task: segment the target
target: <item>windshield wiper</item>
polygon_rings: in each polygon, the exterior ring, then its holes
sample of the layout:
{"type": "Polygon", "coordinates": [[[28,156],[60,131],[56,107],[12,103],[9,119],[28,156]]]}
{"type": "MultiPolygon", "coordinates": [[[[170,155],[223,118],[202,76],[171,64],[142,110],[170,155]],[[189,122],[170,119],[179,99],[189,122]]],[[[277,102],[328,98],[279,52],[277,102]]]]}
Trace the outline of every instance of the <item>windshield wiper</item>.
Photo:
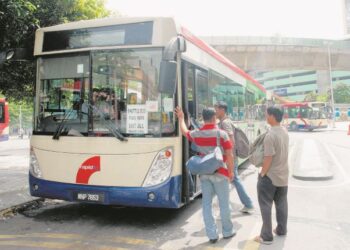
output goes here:
{"type": "Polygon", "coordinates": [[[90,104],[87,105],[92,109],[92,110],[97,112],[99,115],[103,125],[111,132],[113,136],[121,141],[128,141],[126,137],[123,136],[121,132],[117,129],[111,121],[106,119],[104,113],[94,106],[90,104]]]}
{"type": "Polygon", "coordinates": [[[67,119],[73,111],[73,109],[70,109],[69,111],[64,117],[61,122],[58,126],[52,138],[52,139],[57,140],[59,140],[59,138],[61,134],[65,124],[67,120],[67,119]]]}

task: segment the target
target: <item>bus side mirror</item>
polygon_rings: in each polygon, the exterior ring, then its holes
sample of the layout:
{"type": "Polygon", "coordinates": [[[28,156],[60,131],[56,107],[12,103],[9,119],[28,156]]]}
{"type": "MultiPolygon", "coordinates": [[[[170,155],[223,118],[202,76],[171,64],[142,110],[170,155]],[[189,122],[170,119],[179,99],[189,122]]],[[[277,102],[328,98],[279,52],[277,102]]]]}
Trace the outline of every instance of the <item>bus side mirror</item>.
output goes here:
{"type": "Polygon", "coordinates": [[[171,95],[175,95],[176,85],[176,79],[177,63],[173,61],[162,61],[160,67],[159,85],[158,88],[159,92],[171,95]]]}

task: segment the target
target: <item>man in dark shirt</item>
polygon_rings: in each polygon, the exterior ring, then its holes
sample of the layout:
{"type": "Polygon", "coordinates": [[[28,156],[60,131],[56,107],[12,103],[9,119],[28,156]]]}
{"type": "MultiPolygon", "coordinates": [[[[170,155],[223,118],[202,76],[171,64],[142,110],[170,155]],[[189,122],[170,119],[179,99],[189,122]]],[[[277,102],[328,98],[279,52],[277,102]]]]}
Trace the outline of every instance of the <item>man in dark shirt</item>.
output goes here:
{"type": "MultiPolygon", "coordinates": [[[[232,183],[235,187],[241,202],[244,206],[240,211],[243,213],[251,213],[254,211],[254,207],[251,199],[247,193],[238,175],[238,160],[235,153],[235,149],[233,150],[234,154],[234,177],[232,183]]],[[[235,128],[233,127],[231,119],[227,116],[227,105],[224,101],[220,101],[215,104],[216,115],[219,120],[220,120],[219,124],[219,128],[222,129],[227,132],[232,143],[235,144],[234,139],[234,130],[235,128]]]]}

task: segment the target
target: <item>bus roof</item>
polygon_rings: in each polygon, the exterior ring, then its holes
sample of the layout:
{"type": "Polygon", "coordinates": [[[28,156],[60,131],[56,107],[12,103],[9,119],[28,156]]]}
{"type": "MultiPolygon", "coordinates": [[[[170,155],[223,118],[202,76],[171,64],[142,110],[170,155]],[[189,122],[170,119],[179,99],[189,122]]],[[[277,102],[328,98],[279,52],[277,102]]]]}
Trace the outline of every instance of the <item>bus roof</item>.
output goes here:
{"type": "Polygon", "coordinates": [[[262,91],[266,94],[266,89],[260,83],[229,60],[209,45],[202,40],[195,36],[189,31],[185,28],[181,26],[181,35],[183,35],[185,39],[191,42],[202,50],[204,51],[237,73],[243,77],[247,80],[251,82],[262,91]]]}
{"type": "Polygon", "coordinates": [[[308,106],[308,103],[306,102],[296,102],[294,103],[287,103],[281,104],[283,108],[284,107],[295,107],[308,106]]]}
{"type": "MultiPolygon", "coordinates": [[[[165,46],[171,38],[177,35],[182,35],[187,40],[204,52],[236,73],[254,85],[265,94],[266,92],[265,88],[256,80],[233,63],[202,40],[195,36],[185,28],[177,25],[174,19],[169,17],[133,17],[121,18],[112,17],[108,18],[96,19],[78,21],[41,28],[36,31],[36,37],[34,55],[60,53],[63,51],[47,52],[42,52],[42,46],[44,33],[48,32],[70,30],[117,25],[121,24],[138,23],[154,21],[155,27],[162,30],[162,34],[153,38],[152,46],[165,46]]],[[[81,49],[70,50],[70,52],[87,50],[89,48],[83,48],[81,49]]]]}

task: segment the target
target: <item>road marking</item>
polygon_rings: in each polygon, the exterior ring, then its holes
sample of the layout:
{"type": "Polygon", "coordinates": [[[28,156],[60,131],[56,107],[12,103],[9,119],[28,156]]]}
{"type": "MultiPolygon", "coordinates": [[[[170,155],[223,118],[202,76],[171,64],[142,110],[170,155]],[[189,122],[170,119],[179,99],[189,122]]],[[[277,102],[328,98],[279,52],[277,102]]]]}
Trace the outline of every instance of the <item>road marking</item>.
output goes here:
{"type": "Polygon", "coordinates": [[[350,179],[349,181],[343,182],[336,184],[323,185],[311,186],[305,186],[301,185],[289,184],[288,187],[295,188],[311,189],[328,188],[335,188],[343,186],[350,184],[350,179]]]}
{"type": "Polygon", "coordinates": [[[120,242],[125,243],[133,245],[154,245],[155,242],[153,241],[140,239],[127,237],[116,237],[112,239],[109,241],[120,242]]]}
{"type": "MultiPolygon", "coordinates": [[[[86,236],[78,234],[62,234],[56,233],[58,234],[52,233],[31,233],[33,234],[15,235],[0,235],[0,245],[4,245],[8,244],[13,245],[12,241],[1,241],[1,239],[15,239],[19,240],[19,238],[38,238],[61,239],[66,239],[81,240],[86,238],[86,236]]],[[[115,243],[122,243],[132,245],[150,245],[148,246],[154,245],[154,241],[147,240],[135,238],[125,237],[104,237],[97,239],[92,239],[92,240],[108,242],[115,243]]],[[[43,246],[49,248],[66,248],[65,244],[69,244],[70,247],[72,243],[57,243],[57,246],[53,245],[43,246]]],[[[28,244],[29,247],[32,241],[16,241],[21,243],[19,246],[23,246],[21,244],[28,244]]],[[[122,248],[113,248],[106,246],[101,246],[101,249],[124,249],[122,248]]],[[[56,244],[53,241],[52,244],[56,244]]]]}
{"type": "Polygon", "coordinates": [[[259,221],[255,223],[253,228],[243,248],[243,250],[258,250],[260,246],[260,243],[259,243],[255,241],[254,242],[254,238],[258,235],[260,235],[260,231],[262,226],[262,222],[260,221],[259,221]]]}
{"type": "Polygon", "coordinates": [[[64,243],[48,242],[30,241],[0,241],[0,245],[5,246],[17,246],[32,247],[41,248],[60,249],[71,249],[72,245],[72,243],[64,243]]]}
{"type": "Polygon", "coordinates": [[[322,142],[317,142],[319,143],[323,146],[325,150],[331,158],[335,166],[339,169],[340,173],[344,179],[344,181],[339,183],[331,184],[318,185],[308,186],[302,185],[290,184],[287,186],[291,187],[296,188],[310,189],[329,188],[335,188],[343,186],[348,185],[350,184],[350,178],[348,174],[345,170],[341,163],[338,160],[332,151],[327,144],[322,142]]]}
{"type": "Polygon", "coordinates": [[[350,180],[350,178],[346,171],[345,170],[336,157],[329,147],[328,145],[323,143],[324,146],[327,151],[327,152],[331,157],[334,163],[342,174],[343,178],[344,176],[345,182],[346,182],[350,180]]]}
{"type": "MultiPolygon", "coordinates": [[[[69,243],[49,242],[28,241],[0,241],[0,246],[15,246],[30,247],[39,248],[60,249],[81,249],[81,247],[88,248],[89,248],[89,246],[85,246],[80,242],[69,243]]],[[[92,245],[93,249],[104,250],[129,250],[126,248],[115,247],[107,246],[93,246],[92,245]]]]}

